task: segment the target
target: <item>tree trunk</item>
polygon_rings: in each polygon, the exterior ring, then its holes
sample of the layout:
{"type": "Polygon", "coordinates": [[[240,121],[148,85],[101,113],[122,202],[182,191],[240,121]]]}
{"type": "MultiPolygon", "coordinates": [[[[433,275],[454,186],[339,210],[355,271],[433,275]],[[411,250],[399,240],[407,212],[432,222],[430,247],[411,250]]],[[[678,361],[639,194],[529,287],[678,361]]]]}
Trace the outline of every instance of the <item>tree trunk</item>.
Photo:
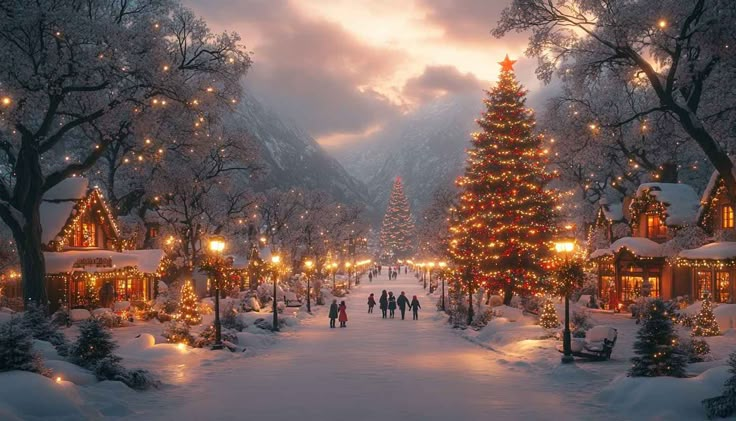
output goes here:
{"type": "Polygon", "coordinates": [[[513,297],[514,281],[512,280],[509,284],[504,287],[504,291],[503,304],[507,306],[510,306],[513,297]]]}
{"type": "Polygon", "coordinates": [[[41,230],[40,223],[34,224],[26,224],[24,227],[24,232],[19,235],[13,235],[19,255],[21,268],[23,291],[24,305],[26,306],[32,302],[47,308],[48,304],[48,295],[45,277],[45,261],[41,248],[42,244],[41,239],[41,230]]]}
{"type": "Polygon", "coordinates": [[[474,318],[473,299],[473,293],[472,288],[468,287],[468,313],[467,324],[470,325],[472,324],[474,318]]]}

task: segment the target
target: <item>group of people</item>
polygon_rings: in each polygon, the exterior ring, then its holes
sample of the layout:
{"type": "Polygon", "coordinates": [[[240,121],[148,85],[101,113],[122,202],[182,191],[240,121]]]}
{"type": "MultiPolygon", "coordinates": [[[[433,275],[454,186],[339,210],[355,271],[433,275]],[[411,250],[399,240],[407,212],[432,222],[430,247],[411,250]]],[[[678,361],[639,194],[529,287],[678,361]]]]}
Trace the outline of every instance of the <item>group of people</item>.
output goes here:
{"type": "MultiPolygon", "coordinates": [[[[418,299],[415,294],[410,302],[406,296],[404,291],[402,291],[397,300],[392,291],[383,290],[378,302],[380,308],[382,312],[382,318],[394,318],[396,308],[398,307],[400,311],[402,320],[404,320],[407,308],[413,311],[413,320],[418,320],[418,311],[421,307],[418,299]]],[[[373,309],[376,304],[375,298],[373,293],[371,293],[368,299],[368,313],[373,313],[373,309]]]]}
{"type": "MultiPolygon", "coordinates": [[[[377,265],[370,269],[368,273],[369,282],[372,282],[373,278],[376,277],[382,273],[382,265],[377,265]]],[[[393,280],[397,278],[398,274],[402,271],[400,266],[394,267],[388,266],[388,274],[389,280],[393,280]]],[[[408,268],[404,265],[404,274],[408,273],[408,268]]]]}
{"type": "Polygon", "coordinates": [[[335,298],[330,307],[329,314],[330,324],[330,328],[335,328],[336,318],[340,323],[340,327],[342,328],[346,327],[346,323],[348,320],[346,310],[346,305],[344,300],[340,302],[339,307],[335,298]]]}

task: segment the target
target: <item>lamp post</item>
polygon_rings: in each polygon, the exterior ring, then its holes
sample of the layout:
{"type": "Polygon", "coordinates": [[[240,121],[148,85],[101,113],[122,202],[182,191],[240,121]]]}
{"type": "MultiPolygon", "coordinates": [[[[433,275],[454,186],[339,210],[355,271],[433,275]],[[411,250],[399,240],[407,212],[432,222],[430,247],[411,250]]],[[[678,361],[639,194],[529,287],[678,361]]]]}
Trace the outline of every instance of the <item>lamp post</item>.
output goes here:
{"type": "Polygon", "coordinates": [[[222,253],[225,247],[225,242],[223,238],[218,236],[219,237],[212,237],[209,241],[209,249],[213,255],[215,270],[213,271],[215,284],[215,317],[214,321],[215,333],[215,341],[211,348],[211,349],[216,350],[223,349],[221,337],[220,305],[220,272],[222,269],[222,253]]]}
{"type": "Polygon", "coordinates": [[[433,292],[432,283],[432,272],[436,264],[434,263],[436,262],[429,262],[429,292],[431,293],[433,292]]]}
{"type": "Polygon", "coordinates": [[[332,262],[330,266],[332,270],[333,289],[333,291],[335,290],[336,286],[336,276],[337,266],[338,266],[336,262],[332,262]]]}
{"type": "MultiPolygon", "coordinates": [[[[574,359],[571,348],[570,316],[569,303],[570,290],[569,285],[563,285],[563,290],[565,302],[565,315],[563,335],[563,355],[561,359],[561,363],[572,363],[574,359]]],[[[573,253],[575,248],[575,241],[572,239],[561,239],[555,243],[555,250],[558,255],[562,256],[566,265],[569,261],[570,257],[573,253]]]]}
{"type": "Polygon", "coordinates": [[[348,285],[347,287],[348,291],[350,288],[351,276],[350,267],[351,269],[351,264],[350,262],[346,262],[345,265],[347,276],[348,285]]]}
{"type": "Polygon", "coordinates": [[[442,283],[442,288],[441,307],[442,311],[446,311],[445,302],[445,275],[444,270],[446,266],[446,262],[440,262],[438,266],[442,269],[441,270],[440,274],[442,283]]]}
{"type": "Polygon", "coordinates": [[[271,260],[274,267],[273,282],[273,322],[272,331],[276,332],[280,330],[278,324],[277,298],[277,292],[278,272],[277,268],[280,262],[280,255],[272,255],[271,260]]]}
{"type": "Polygon", "coordinates": [[[309,260],[308,259],[305,263],[307,282],[307,310],[311,315],[311,294],[310,283],[311,273],[314,265],[313,261],[309,260]]]}

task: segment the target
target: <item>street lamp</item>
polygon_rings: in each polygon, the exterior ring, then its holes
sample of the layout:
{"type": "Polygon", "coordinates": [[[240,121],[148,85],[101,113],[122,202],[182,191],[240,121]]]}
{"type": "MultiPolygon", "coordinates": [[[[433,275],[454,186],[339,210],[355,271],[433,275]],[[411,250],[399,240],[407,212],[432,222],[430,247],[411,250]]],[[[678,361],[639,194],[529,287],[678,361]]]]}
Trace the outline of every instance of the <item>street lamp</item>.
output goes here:
{"type": "Polygon", "coordinates": [[[310,282],[311,274],[314,264],[312,260],[306,260],[305,263],[307,282],[307,310],[311,315],[311,297],[310,282]]]}
{"type": "MultiPolygon", "coordinates": [[[[565,317],[563,335],[563,355],[561,359],[561,363],[571,363],[575,360],[572,354],[571,343],[570,320],[569,300],[570,296],[570,289],[568,285],[564,285],[565,311],[565,317]]],[[[565,264],[567,264],[575,249],[575,243],[574,239],[560,239],[554,243],[556,253],[563,257],[565,264]]]]}
{"type": "Polygon", "coordinates": [[[435,262],[429,262],[429,292],[431,293],[433,292],[432,283],[432,272],[435,266],[435,262]]]}
{"type": "Polygon", "coordinates": [[[338,264],[335,262],[334,262],[330,264],[330,266],[332,270],[333,290],[334,291],[336,287],[336,273],[338,264]]]}
{"type": "Polygon", "coordinates": [[[350,262],[346,262],[345,265],[347,276],[348,284],[347,289],[350,290],[351,274],[350,272],[351,264],[350,262]]]}
{"type": "Polygon", "coordinates": [[[442,290],[441,307],[442,311],[445,311],[445,275],[444,270],[446,267],[446,263],[444,262],[440,262],[439,265],[441,272],[440,274],[442,282],[442,290]]]}
{"type": "Polygon", "coordinates": [[[210,238],[209,242],[209,249],[213,256],[215,270],[213,271],[215,284],[215,318],[214,322],[215,330],[215,341],[211,349],[216,350],[223,349],[221,337],[220,304],[220,274],[222,263],[222,254],[225,248],[225,242],[223,237],[218,236],[210,238]]]}
{"type": "Polygon", "coordinates": [[[281,260],[279,255],[272,255],[271,260],[274,267],[273,280],[273,322],[272,331],[279,331],[278,322],[277,299],[277,290],[278,272],[277,267],[281,260]]]}

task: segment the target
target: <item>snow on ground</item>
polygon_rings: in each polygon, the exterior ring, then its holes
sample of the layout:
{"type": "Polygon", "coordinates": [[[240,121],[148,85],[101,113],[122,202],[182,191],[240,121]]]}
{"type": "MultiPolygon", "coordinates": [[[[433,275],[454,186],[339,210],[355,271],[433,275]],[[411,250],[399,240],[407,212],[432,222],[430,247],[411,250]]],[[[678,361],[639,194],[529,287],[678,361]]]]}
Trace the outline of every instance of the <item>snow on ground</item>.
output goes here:
{"type": "MultiPolygon", "coordinates": [[[[151,369],[164,384],[159,389],[135,393],[118,382],[95,382],[90,373],[60,360],[52,348],[41,342],[35,342],[48,364],[63,378],[60,382],[29,373],[0,373],[0,389],[13,392],[0,394],[0,419],[27,419],[50,417],[57,419],[200,419],[221,420],[249,418],[263,420],[330,420],[407,419],[411,420],[480,419],[610,419],[625,420],[682,418],[703,419],[700,399],[718,394],[727,375],[723,363],[736,344],[736,329],[727,330],[723,336],[707,339],[711,346],[713,360],[688,366],[692,378],[626,378],[637,326],[628,315],[591,311],[594,324],[614,326],[620,333],[610,362],[588,362],[580,360],[571,365],[562,365],[556,347],[559,343],[529,317],[506,308],[506,317],[495,318],[482,331],[451,329],[444,314],[435,311],[436,297],[427,295],[413,275],[403,275],[389,282],[384,275],[363,284],[346,297],[349,319],[346,329],[329,329],[325,307],[313,306],[314,315],[288,308],[289,326],[276,335],[260,329],[247,329],[237,337],[248,349],[244,353],[216,352],[161,343],[162,324],[152,321],[113,330],[125,367],[151,369]],[[423,306],[419,322],[408,319],[381,320],[380,310],[368,315],[366,303],[369,292],[379,296],[382,289],[418,296],[423,306]]],[[[269,313],[249,314],[244,318],[269,317],[269,313]]],[[[212,315],[206,315],[203,323],[211,323],[212,315]]]]}

